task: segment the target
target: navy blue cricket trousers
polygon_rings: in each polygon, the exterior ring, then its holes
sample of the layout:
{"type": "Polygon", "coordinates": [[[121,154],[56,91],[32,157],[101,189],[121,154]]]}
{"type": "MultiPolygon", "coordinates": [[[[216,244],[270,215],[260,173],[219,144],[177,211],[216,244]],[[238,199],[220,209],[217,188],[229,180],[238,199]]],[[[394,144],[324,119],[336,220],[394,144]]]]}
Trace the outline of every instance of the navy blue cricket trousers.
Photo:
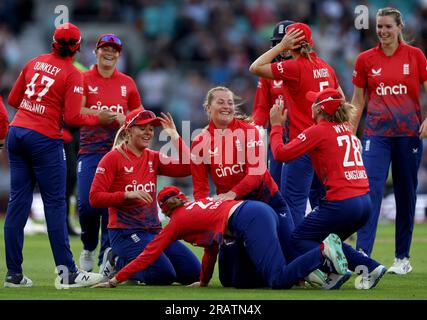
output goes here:
{"type": "Polygon", "coordinates": [[[11,177],[11,189],[4,229],[7,268],[9,273],[22,273],[24,228],[31,210],[34,187],[37,182],[43,202],[49,240],[54,257],[55,265],[68,268],[68,272],[76,272],[77,270],[70,248],[66,220],[66,203],[65,199],[66,179],[66,160],[62,139],[52,139],[32,130],[12,126],[9,131],[8,140],[8,149],[11,177]]]}
{"type": "Polygon", "coordinates": [[[242,242],[252,262],[255,266],[257,271],[262,277],[269,287],[277,289],[281,288],[283,289],[290,288],[300,280],[307,276],[312,271],[322,266],[325,260],[320,250],[319,243],[316,247],[288,263],[282,251],[279,239],[279,217],[271,207],[262,202],[248,200],[239,206],[230,218],[228,226],[234,238],[238,241],[242,242]]]}
{"type": "Polygon", "coordinates": [[[94,153],[90,154],[82,154],[78,156],[77,169],[78,204],[79,219],[82,232],[81,235],[84,250],[94,251],[98,245],[99,239],[99,231],[101,226],[101,242],[100,251],[98,259],[98,265],[101,265],[104,252],[106,248],[110,247],[110,244],[107,227],[108,223],[108,208],[92,208],[89,202],[89,193],[99,161],[100,161],[105,154],[99,153],[94,153]]]}
{"type": "Polygon", "coordinates": [[[308,198],[312,209],[319,205],[319,200],[325,196],[325,192],[324,187],[318,178],[314,171],[309,155],[307,154],[284,164],[282,168],[282,179],[280,188],[292,215],[295,226],[296,227],[304,220],[308,198]]]}
{"type": "MultiPolygon", "coordinates": [[[[369,195],[365,195],[338,201],[333,201],[321,200],[319,206],[314,209],[294,231],[292,234],[292,241],[296,249],[301,253],[306,252],[318,246],[330,233],[334,233],[338,235],[342,241],[346,239],[364,225],[368,219],[371,209],[371,203],[369,195]]],[[[348,261],[349,270],[356,271],[358,266],[367,266],[369,273],[381,264],[354,249],[349,245],[342,242],[343,251],[348,261]]]]}
{"type": "MultiPolygon", "coordinates": [[[[200,280],[201,265],[199,261],[192,251],[179,241],[175,241],[166,248],[156,261],[147,268],[133,275],[131,279],[141,281],[148,285],[169,285],[176,282],[183,284],[190,284],[200,280]]],[[[136,258],[155,237],[157,234],[138,230],[114,229],[109,229],[110,240],[112,249],[119,257],[116,263],[116,267],[120,270],[127,264],[136,258]]]]}
{"type": "MultiPolygon", "coordinates": [[[[219,278],[222,285],[226,287],[249,288],[265,287],[266,283],[263,279],[261,275],[257,270],[255,265],[251,262],[250,258],[242,243],[238,241],[231,241],[220,246],[218,261],[219,278]]],[[[293,220],[288,207],[280,191],[278,191],[270,200],[268,204],[274,211],[278,219],[278,236],[282,251],[287,261],[289,262],[296,258],[299,254],[292,245],[291,240],[291,235],[294,228],[293,220]]]]}
{"type": "Polygon", "coordinates": [[[384,188],[391,164],[394,194],[396,203],[395,242],[395,254],[396,258],[409,258],[410,247],[413,233],[416,201],[416,191],[418,182],[417,175],[423,152],[423,146],[422,141],[417,137],[389,137],[365,136],[363,140],[363,152],[362,154],[370,185],[370,195],[372,203],[372,211],[368,221],[358,232],[357,241],[357,249],[362,249],[366,254],[370,255],[374,244],[384,188]]]}

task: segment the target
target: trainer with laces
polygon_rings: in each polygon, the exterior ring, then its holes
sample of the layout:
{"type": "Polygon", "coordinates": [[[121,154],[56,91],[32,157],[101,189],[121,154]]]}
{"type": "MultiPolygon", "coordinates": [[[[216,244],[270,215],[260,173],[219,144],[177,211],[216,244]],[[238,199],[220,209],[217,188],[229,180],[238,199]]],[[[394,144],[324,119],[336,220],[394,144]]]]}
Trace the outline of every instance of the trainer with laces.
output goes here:
{"type": "Polygon", "coordinates": [[[95,257],[96,253],[95,250],[91,251],[87,250],[82,250],[79,260],[80,265],[80,269],[89,272],[91,272],[93,269],[95,261],[95,257]]]}
{"type": "Polygon", "coordinates": [[[66,289],[73,288],[86,287],[95,285],[99,283],[103,280],[103,276],[98,273],[92,273],[81,270],[77,272],[68,274],[68,276],[64,274],[59,275],[55,280],[55,287],[58,289],[66,289]]]}
{"type": "Polygon", "coordinates": [[[365,275],[363,273],[356,278],[355,283],[355,288],[357,289],[364,290],[368,290],[374,288],[386,272],[388,270],[382,265],[380,265],[372,271],[365,275]]]}
{"type": "Polygon", "coordinates": [[[404,275],[409,273],[412,271],[412,267],[410,263],[409,258],[406,257],[402,259],[398,258],[395,258],[394,261],[393,265],[389,268],[387,272],[393,274],[404,275]]]}
{"type": "Polygon", "coordinates": [[[33,283],[31,279],[22,274],[7,274],[5,279],[4,286],[6,288],[11,288],[28,287],[32,287],[33,283]]]}
{"type": "Polygon", "coordinates": [[[118,256],[113,252],[111,247],[108,247],[104,252],[103,258],[99,273],[103,276],[103,282],[107,281],[110,279],[112,279],[117,272],[116,263],[117,258],[118,260],[118,256]]]}

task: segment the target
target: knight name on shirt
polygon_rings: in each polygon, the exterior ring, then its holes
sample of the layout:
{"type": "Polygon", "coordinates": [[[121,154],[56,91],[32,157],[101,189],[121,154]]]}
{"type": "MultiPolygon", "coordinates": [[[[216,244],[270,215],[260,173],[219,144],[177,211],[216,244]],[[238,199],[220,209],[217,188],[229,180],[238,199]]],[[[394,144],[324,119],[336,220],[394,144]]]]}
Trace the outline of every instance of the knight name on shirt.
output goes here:
{"type": "Polygon", "coordinates": [[[313,71],[313,75],[314,79],[321,78],[325,78],[329,77],[329,73],[327,68],[323,68],[319,69],[314,69],[313,71]]]}
{"type": "Polygon", "coordinates": [[[23,109],[25,109],[32,112],[40,114],[44,114],[46,108],[44,107],[46,106],[37,103],[33,103],[25,99],[22,99],[22,100],[19,107],[23,109]]]}
{"type": "Polygon", "coordinates": [[[59,68],[55,66],[48,63],[42,62],[36,62],[34,66],[34,70],[43,71],[52,75],[55,76],[61,71],[61,68],[59,68]]]}

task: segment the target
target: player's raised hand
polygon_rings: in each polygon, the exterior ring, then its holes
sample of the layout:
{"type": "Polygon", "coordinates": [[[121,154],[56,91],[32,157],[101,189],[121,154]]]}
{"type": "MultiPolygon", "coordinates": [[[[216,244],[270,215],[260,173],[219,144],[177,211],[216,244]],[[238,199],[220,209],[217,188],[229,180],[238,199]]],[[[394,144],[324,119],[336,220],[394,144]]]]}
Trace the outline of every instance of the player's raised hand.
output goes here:
{"type": "Polygon", "coordinates": [[[287,116],[287,109],[284,109],[283,101],[279,100],[281,101],[276,101],[276,102],[273,106],[270,111],[270,122],[271,126],[276,125],[282,125],[286,122],[287,116]]]}
{"type": "Polygon", "coordinates": [[[287,32],[280,42],[279,45],[282,49],[282,51],[291,50],[299,48],[300,46],[301,45],[297,44],[298,42],[304,39],[303,30],[297,29],[292,29],[291,31],[287,32]]]}
{"type": "Polygon", "coordinates": [[[121,127],[124,124],[126,117],[125,115],[121,113],[117,113],[116,121],[118,122],[121,127]]]}
{"type": "Polygon", "coordinates": [[[150,194],[142,190],[137,190],[139,191],[126,191],[125,194],[125,199],[131,200],[134,199],[139,200],[145,203],[149,203],[153,202],[153,199],[150,194]]]}
{"type": "Polygon", "coordinates": [[[159,117],[160,120],[163,128],[170,137],[174,140],[178,139],[179,138],[179,134],[176,129],[173,119],[170,113],[169,112],[166,114],[162,112],[161,113],[161,117],[159,117]]]}

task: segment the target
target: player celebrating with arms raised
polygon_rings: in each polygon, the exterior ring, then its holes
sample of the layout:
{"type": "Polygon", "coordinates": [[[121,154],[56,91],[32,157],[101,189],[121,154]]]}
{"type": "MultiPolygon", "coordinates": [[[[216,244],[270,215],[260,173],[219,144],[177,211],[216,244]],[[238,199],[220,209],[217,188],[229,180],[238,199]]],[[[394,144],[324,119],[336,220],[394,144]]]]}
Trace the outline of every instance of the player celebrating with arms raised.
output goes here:
{"type": "Polygon", "coordinates": [[[376,21],[376,30],[379,41],[377,46],[362,53],[357,57],[353,76],[354,92],[352,102],[357,108],[357,114],[353,121],[354,130],[356,130],[364,107],[367,93],[367,114],[363,142],[363,159],[365,163],[370,185],[370,193],[373,209],[368,221],[364,227],[359,230],[357,237],[357,248],[370,256],[374,243],[383,194],[383,189],[392,163],[393,186],[396,203],[396,238],[395,260],[389,272],[404,275],[413,269],[408,260],[413,231],[416,201],[417,175],[423,152],[422,138],[427,137],[427,120],[422,121],[420,106],[420,83],[427,90],[427,69],[426,58],[421,50],[405,43],[402,36],[403,20],[400,12],[393,8],[383,8],[378,11],[376,21]]]}

